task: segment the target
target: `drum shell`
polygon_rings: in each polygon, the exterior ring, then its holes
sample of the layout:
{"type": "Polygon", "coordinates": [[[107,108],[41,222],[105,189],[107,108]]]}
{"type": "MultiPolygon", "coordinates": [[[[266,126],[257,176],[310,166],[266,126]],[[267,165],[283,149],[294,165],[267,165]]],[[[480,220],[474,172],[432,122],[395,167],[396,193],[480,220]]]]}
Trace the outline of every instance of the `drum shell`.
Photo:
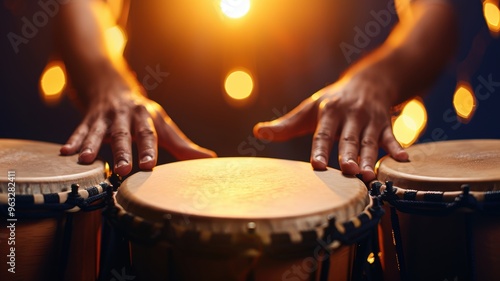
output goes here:
{"type": "MultiPolygon", "coordinates": [[[[2,262],[0,267],[2,280],[39,280],[43,281],[56,280],[55,276],[58,276],[62,261],[63,241],[65,229],[67,222],[67,214],[62,213],[49,218],[19,218],[15,224],[15,255],[16,273],[12,274],[7,271],[9,266],[6,262],[2,262]]],[[[96,280],[98,274],[100,234],[100,228],[102,220],[101,212],[97,210],[90,212],[80,212],[72,214],[73,218],[72,234],[67,268],[63,280],[71,280],[92,281],[96,280]]],[[[11,246],[4,239],[0,245],[0,252],[9,254],[11,246]]],[[[5,230],[8,224],[4,218],[0,225],[5,230]]],[[[7,259],[6,255],[2,255],[2,260],[7,259]]]]}
{"type": "MultiPolygon", "coordinates": [[[[60,156],[60,144],[28,140],[0,139],[0,199],[2,211],[0,226],[2,235],[10,223],[15,223],[15,229],[12,233],[15,237],[15,245],[9,245],[8,239],[11,234],[7,232],[7,236],[0,236],[0,264],[0,280],[71,280],[96,280],[98,273],[100,233],[102,218],[100,210],[85,212],[67,212],[62,209],[72,184],[79,184],[78,193],[85,198],[92,196],[85,188],[96,187],[89,189],[93,194],[102,192],[102,186],[94,187],[103,181],[109,172],[107,164],[99,160],[87,165],[78,165],[78,155],[60,156]],[[6,260],[11,247],[15,247],[16,274],[6,271],[10,267],[6,260]],[[6,214],[7,210],[7,197],[9,204],[14,198],[15,208],[14,217],[17,221],[7,221],[6,214]],[[65,237],[72,237],[68,250],[63,247],[65,237]],[[65,253],[70,253],[67,259],[65,253]],[[60,277],[62,269],[64,276],[60,277]]],[[[97,204],[103,203],[102,199],[93,198],[92,208],[97,204]]]]}
{"type": "Polygon", "coordinates": [[[330,265],[328,281],[345,281],[350,280],[353,260],[355,255],[356,245],[341,246],[333,251],[329,258],[316,249],[312,249],[307,253],[293,257],[278,257],[265,254],[256,259],[251,257],[241,257],[237,258],[197,252],[177,247],[172,247],[164,242],[149,246],[132,242],[131,249],[132,266],[139,280],[155,280],[176,281],[174,276],[182,276],[180,280],[204,280],[209,281],[214,280],[245,281],[248,273],[252,270],[256,281],[295,280],[319,280],[319,273],[324,259],[328,260],[330,265]]]}
{"type": "MultiPolygon", "coordinates": [[[[406,268],[409,280],[434,280],[438,281],[447,280],[470,280],[473,269],[475,275],[473,280],[489,280],[495,276],[500,276],[500,267],[492,266],[500,262],[500,243],[497,238],[500,233],[500,220],[498,216],[465,211],[453,213],[445,216],[428,216],[404,213],[397,211],[403,245],[406,268]],[[469,264],[470,255],[467,251],[467,235],[469,235],[473,251],[472,268],[469,264]]],[[[382,261],[386,280],[400,280],[395,248],[393,242],[393,238],[389,205],[384,206],[387,215],[381,219],[381,226],[383,235],[381,235],[381,246],[383,254],[382,261]]],[[[410,184],[393,179],[394,185],[409,189],[415,189],[425,187],[435,187],[441,184],[435,182],[427,183],[423,182],[410,184]],[[408,184],[408,188],[401,184],[408,184]]],[[[461,183],[445,183],[446,190],[460,190],[461,183]]],[[[492,183],[482,183],[473,187],[476,191],[491,188],[492,183]]]]}

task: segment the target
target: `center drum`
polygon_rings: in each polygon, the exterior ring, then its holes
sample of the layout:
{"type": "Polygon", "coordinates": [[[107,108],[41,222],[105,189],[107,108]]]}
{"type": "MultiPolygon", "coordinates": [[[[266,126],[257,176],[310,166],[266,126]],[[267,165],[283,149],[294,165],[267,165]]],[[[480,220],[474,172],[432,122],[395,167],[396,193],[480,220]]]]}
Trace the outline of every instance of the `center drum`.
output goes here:
{"type": "Polygon", "coordinates": [[[153,242],[154,238],[140,231],[144,228],[129,226],[125,232],[144,241],[132,244],[132,262],[140,280],[265,280],[315,280],[321,270],[321,261],[328,259],[330,269],[328,280],[349,280],[351,273],[355,246],[341,245],[333,239],[325,239],[329,243],[319,242],[325,235],[325,228],[334,221],[336,226],[344,230],[343,223],[351,223],[356,229],[367,220],[359,219],[361,213],[366,218],[373,219],[368,210],[372,201],[363,182],[354,177],[345,177],[339,170],[314,171],[309,163],[277,159],[234,157],[183,161],[155,167],[153,171],[136,173],[124,181],[116,195],[117,205],[121,211],[133,215],[136,222],[148,221],[153,225],[162,225],[162,231],[166,237],[153,242]],[[322,253],[325,248],[336,248],[329,258],[322,253]]]}

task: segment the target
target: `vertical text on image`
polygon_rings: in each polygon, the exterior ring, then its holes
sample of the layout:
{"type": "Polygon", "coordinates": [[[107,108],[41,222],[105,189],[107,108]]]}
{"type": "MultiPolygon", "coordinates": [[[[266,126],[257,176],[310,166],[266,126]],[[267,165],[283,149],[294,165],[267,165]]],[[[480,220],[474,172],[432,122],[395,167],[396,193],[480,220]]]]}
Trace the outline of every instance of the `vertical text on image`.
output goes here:
{"type": "Polygon", "coordinates": [[[10,246],[8,251],[7,258],[7,263],[9,266],[7,270],[11,273],[15,273],[16,260],[15,251],[16,251],[15,246],[15,235],[16,237],[15,228],[17,220],[15,214],[15,182],[16,174],[14,170],[9,170],[7,176],[8,180],[7,199],[7,206],[8,204],[7,213],[7,221],[8,239],[7,244],[10,246]]]}

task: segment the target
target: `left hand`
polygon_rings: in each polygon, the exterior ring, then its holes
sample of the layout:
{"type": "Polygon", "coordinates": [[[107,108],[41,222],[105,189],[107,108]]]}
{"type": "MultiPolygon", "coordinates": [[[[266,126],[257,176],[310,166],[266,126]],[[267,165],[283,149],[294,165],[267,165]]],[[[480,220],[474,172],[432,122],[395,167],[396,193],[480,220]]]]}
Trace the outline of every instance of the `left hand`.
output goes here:
{"type": "Polygon", "coordinates": [[[374,167],[377,160],[379,145],[383,148],[394,158],[399,161],[408,161],[408,155],[395,139],[392,131],[390,111],[396,97],[395,87],[380,76],[361,71],[346,77],[322,89],[304,101],[289,113],[273,121],[258,123],[254,128],[254,135],[259,138],[274,141],[284,141],[302,135],[313,133],[313,140],[310,161],[314,169],[321,170],[326,169],[333,144],[338,140],[340,169],[346,174],[352,175],[361,173],[363,181],[368,182],[375,179],[374,167]],[[272,134],[265,132],[271,130],[272,134]]]}

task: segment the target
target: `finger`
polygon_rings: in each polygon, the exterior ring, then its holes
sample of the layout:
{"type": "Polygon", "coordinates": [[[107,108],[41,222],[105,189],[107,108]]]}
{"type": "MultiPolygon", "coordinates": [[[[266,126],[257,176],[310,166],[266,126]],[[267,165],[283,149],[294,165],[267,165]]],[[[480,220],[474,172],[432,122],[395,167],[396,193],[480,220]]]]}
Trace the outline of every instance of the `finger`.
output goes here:
{"type": "Polygon", "coordinates": [[[316,130],[313,136],[312,148],[311,153],[311,157],[310,161],[314,169],[319,170],[325,170],[328,164],[329,157],[332,146],[335,138],[338,125],[338,120],[334,117],[335,110],[332,102],[321,102],[318,115],[318,122],[316,130]]]}
{"type": "Polygon", "coordinates": [[[367,126],[364,131],[363,138],[361,139],[360,158],[359,164],[363,181],[368,182],[372,180],[376,177],[374,170],[375,165],[378,155],[378,145],[382,128],[378,125],[373,122],[367,126]]]}
{"type": "Polygon", "coordinates": [[[77,128],[73,133],[68,140],[65,145],[63,145],[60,149],[60,153],[63,155],[71,155],[76,153],[79,151],[82,144],[89,131],[89,126],[88,126],[86,121],[83,121],[77,128]]]}
{"type": "Polygon", "coordinates": [[[275,141],[284,141],[296,137],[312,133],[315,128],[315,123],[317,120],[317,106],[316,99],[312,98],[304,100],[301,104],[285,115],[272,121],[258,123],[254,126],[253,131],[254,136],[260,139],[275,141]]]}
{"type": "Polygon", "coordinates": [[[114,161],[114,171],[122,176],[126,175],[131,172],[132,166],[131,140],[130,127],[130,116],[128,111],[122,110],[115,113],[115,117],[112,124],[110,129],[111,143],[114,161]]]}
{"type": "Polygon", "coordinates": [[[363,128],[364,124],[357,118],[350,117],[346,121],[343,127],[341,135],[339,141],[339,161],[340,167],[343,173],[353,175],[357,174],[361,171],[357,162],[360,149],[359,144],[359,137],[363,128]]]}
{"type": "Polygon", "coordinates": [[[157,137],[153,122],[147,110],[144,106],[136,106],[134,114],[134,123],[135,137],[137,145],[138,150],[139,162],[139,168],[143,170],[150,170],[156,165],[157,159],[157,137]]]}
{"type": "Polygon", "coordinates": [[[155,111],[153,120],[158,136],[158,144],[172,154],[176,159],[183,160],[203,158],[208,158],[217,157],[216,153],[208,149],[199,146],[194,143],[188,138],[182,132],[158,103],[151,103],[150,108],[155,111]]]}
{"type": "Polygon", "coordinates": [[[381,139],[381,145],[387,153],[388,152],[395,160],[404,162],[405,161],[409,161],[409,156],[408,154],[401,146],[396,140],[392,131],[392,126],[388,125],[383,129],[381,139]]]}
{"type": "Polygon", "coordinates": [[[97,156],[99,150],[103,139],[106,133],[108,125],[104,118],[97,118],[94,122],[85,139],[81,147],[81,151],[79,157],[79,162],[83,164],[89,164],[93,162],[97,156]]]}
{"type": "Polygon", "coordinates": [[[195,144],[185,136],[171,119],[162,119],[159,123],[161,124],[156,126],[158,134],[159,144],[173,155],[176,159],[183,160],[203,158],[209,158],[216,157],[216,153],[212,151],[199,146],[195,144]]]}

